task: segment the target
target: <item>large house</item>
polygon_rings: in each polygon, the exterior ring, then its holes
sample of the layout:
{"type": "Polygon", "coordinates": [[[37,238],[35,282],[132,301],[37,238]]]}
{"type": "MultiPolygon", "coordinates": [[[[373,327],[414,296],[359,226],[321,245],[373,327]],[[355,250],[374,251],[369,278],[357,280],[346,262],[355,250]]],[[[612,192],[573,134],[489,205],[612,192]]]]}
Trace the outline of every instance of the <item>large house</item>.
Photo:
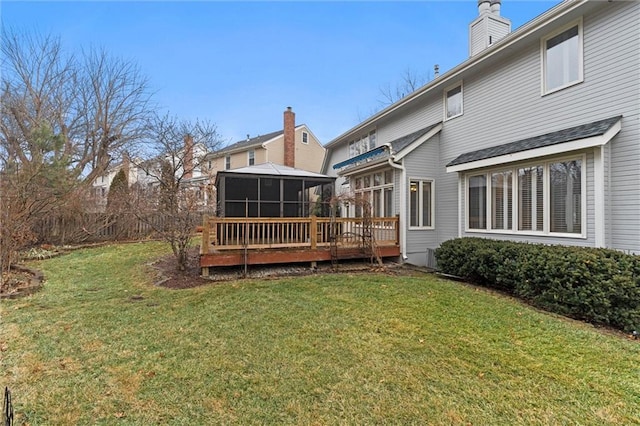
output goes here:
{"type": "Polygon", "coordinates": [[[470,58],[328,143],[323,173],[337,177],[336,192],[345,196],[343,215],[361,215],[361,200],[370,203],[374,216],[400,216],[400,245],[404,261],[419,265],[432,265],[434,251],[442,242],[457,237],[471,236],[539,243],[605,247],[640,253],[640,30],[640,2],[566,0],[511,33],[510,21],[501,16],[500,1],[479,0],[477,17],[469,26],[470,58]]]}
{"type": "Polygon", "coordinates": [[[246,140],[238,141],[206,156],[206,166],[213,176],[219,171],[229,170],[266,163],[271,163],[299,169],[316,173],[320,171],[325,153],[324,147],[305,124],[295,126],[295,114],[289,106],[283,113],[284,129],[253,137],[247,136],[246,140]]]}

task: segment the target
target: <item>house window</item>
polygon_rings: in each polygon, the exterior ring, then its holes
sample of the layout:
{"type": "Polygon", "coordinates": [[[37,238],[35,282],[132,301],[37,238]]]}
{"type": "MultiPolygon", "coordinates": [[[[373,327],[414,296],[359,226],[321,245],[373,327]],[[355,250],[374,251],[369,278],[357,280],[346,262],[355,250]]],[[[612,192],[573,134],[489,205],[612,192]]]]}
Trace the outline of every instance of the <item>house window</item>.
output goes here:
{"type": "Polygon", "coordinates": [[[487,192],[486,175],[477,175],[469,177],[468,202],[468,225],[469,229],[486,229],[486,196],[487,192]]]}
{"type": "Polygon", "coordinates": [[[498,170],[469,176],[467,182],[467,229],[474,231],[508,231],[527,234],[564,234],[582,236],[584,232],[585,178],[582,168],[584,161],[584,156],[563,161],[551,161],[505,170],[498,170]]]}
{"type": "Polygon", "coordinates": [[[453,118],[459,116],[463,114],[463,98],[462,83],[459,84],[445,91],[445,119],[453,118]]]}
{"type": "Polygon", "coordinates": [[[543,181],[543,166],[534,166],[532,167],[520,168],[517,172],[518,180],[517,184],[518,192],[518,230],[527,231],[543,231],[544,204],[543,181]]]}
{"type": "Polygon", "coordinates": [[[251,166],[255,164],[255,152],[254,150],[250,150],[249,152],[248,150],[248,165],[251,166]]]}
{"type": "Polygon", "coordinates": [[[492,229],[508,230],[512,229],[512,186],[513,182],[511,171],[491,173],[491,201],[492,229]]]}
{"type": "Polygon", "coordinates": [[[549,166],[549,191],[550,223],[550,232],[569,233],[581,233],[582,229],[581,217],[582,195],[582,163],[579,159],[572,161],[552,163],[549,166]]]}
{"type": "Polygon", "coordinates": [[[432,227],[432,197],[433,193],[432,188],[432,182],[424,180],[410,180],[410,226],[415,227],[428,228],[432,227]]]}
{"type": "Polygon", "coordinates": [[[377,131],[373,130],[367,134],[363,135],[359,138],[349,142],[349,156],[350,158],[364,153],[376,147],[376,132],[377,131]]]}
{"type": "Polygon", "coordinates": [[[370,208],[371,215],[374,217],[388,217],[393,216],[393,181],[384,181],[384,177],[389,174],[385,170],[357,177],[353,181],[355,182],[354,189],[356,205],[356,217],[361,217],[366,210],[362,207],[370,208]]]}
{"type": "Polygon", "coordinates": [[[231,156],[229,155],[228,154],[225,158],[225,170],[227,170],[231,169],[231,156]]]}
{"type": "Polygon", "coordinates": [[[582,48],[582,22],[580,21],[571,26],[542,40],[543,70],[543,93],[549,93],[577,83],[582,81],[583,77],[582,48]]]}
{"type": "Polygon", "coordinates": [[[306,132],[302,132],[302,143],[307,144],[308,144],[308,133],[306,132]]]}

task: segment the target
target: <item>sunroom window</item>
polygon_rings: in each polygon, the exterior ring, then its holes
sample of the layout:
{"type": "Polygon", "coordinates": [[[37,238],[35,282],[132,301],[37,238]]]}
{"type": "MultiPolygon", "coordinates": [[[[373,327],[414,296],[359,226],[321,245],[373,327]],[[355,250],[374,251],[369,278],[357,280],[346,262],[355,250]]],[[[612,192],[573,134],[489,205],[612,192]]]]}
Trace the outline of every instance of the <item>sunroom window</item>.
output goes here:
{"type": "Polygon", "coordinates": [[[359,176],[354,179],[355,184],[353,188],[355,195],[356,207],[355,212],[357,217],[362,217],[364,210],[362,207],[366,204],[371,208],[371,215],[375,217],[388,217],[393,216],[393,186],[392,171],[381,170],[376,172],[359,176]]]}

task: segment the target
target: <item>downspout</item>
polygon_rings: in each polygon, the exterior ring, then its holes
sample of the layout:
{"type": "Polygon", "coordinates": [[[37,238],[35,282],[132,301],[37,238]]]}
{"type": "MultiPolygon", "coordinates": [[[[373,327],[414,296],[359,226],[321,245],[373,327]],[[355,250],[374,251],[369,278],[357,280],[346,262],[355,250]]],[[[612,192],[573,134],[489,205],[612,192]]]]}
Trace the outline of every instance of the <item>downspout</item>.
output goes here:
{"type": "Polygon", "coordinates": [[[408,259],[406,252],[407,248],[406,247],[406,170],[404,165],[396,163],[394,160],[394,156],[392,153],[392,146],[388,143],[384,145],[387,147],[389,153],[388,162],[389,166],[393,168],[401,171],[400,190],[399,223],[401,254],[403,262],[408,259]]]}

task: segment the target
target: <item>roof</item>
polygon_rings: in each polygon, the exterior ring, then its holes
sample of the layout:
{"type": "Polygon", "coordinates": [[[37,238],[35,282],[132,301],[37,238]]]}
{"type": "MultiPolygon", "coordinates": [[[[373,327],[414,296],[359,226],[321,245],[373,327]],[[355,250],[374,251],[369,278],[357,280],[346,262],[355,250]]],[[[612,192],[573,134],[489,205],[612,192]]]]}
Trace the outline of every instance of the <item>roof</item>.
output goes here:
{"type": "Polygon", "coordinates": [[[583,0],[563,1],[539,16],[528,22],[482,51],[464,61],[450,70],[433,79],[417,90],[370,117],[326,144],[325,148],[329,149],[350,138],[365,129],[375,125],[381,119],[396,112],[430,94],[443,89],[459,79],[464,74],[471,71],[482,64],[486,64],[503,54],[510,54],[522,40],[539,37],[544,27],[553,22],[575,13],[576,9],[586,9],[598,7],[598,2],[583,0]]]}
{"type": "MultiPolygon", "coordinates": [[[[257,147],[267,142],[284,134],[284,130],[278,130],[264,135],[260,135],[255,137],[233,143],[221,149],[209,154],[213,156],[220,156],[224,154],[233,152],[240,151],[254,147],[257,147]]],[[[295,127],[295,131],[299,129],[307,126],[304,124],[300,124],[295,127]]]]}
{"type": "Polygon", "coordinates": [[[592,137],[604,135],[610,129],[623,117],[621,116],[614,117],[577,126],[521,140],[501,145],[469,152],[460,155],[446,165],[448,167],[486,159],[520,152],[559,144],[592,137]]]}
{"type": "Polygon", "coordinates": [[[240,150],[252,147],[261,145],[266,142],[281,135],[285,132],[282,130],[277,131],[236,142],[221,149],[211,154],[217,155],[222,154],[233,151],[240,150]]]}
{"type": "Polygon", "coordinates": [[[357,163],[367,160],[371,161],[375,157],[381,156],[386,150],[388,145],[391,149],[391,153],[395,155],[400,153],[404,149],[409,147],[414,143],[441,124],[441,122],[439,122],[399,138],[389,143],[370,150],[366,152],[348,159],[337,164],[333,165],[333,169],[338,169],[357,163]]]}
{"type": "Polygon", "coordinates": [[[275,176],[283,176],[305,178],[330,179],[333,180],[334,178],[321,174],[304,170],[276,164],[269,162],[230,170],[220,171],[217,175],[226,174],[264,175],[275,176]]]}
{"type": "Polygon", "coordinates": [[[404,149],[406,148],[433,129],[442,122],[439,122],[421,129],[417,131],[395,140],[390,143],[394,154],[398,154],[404,149]]]}

